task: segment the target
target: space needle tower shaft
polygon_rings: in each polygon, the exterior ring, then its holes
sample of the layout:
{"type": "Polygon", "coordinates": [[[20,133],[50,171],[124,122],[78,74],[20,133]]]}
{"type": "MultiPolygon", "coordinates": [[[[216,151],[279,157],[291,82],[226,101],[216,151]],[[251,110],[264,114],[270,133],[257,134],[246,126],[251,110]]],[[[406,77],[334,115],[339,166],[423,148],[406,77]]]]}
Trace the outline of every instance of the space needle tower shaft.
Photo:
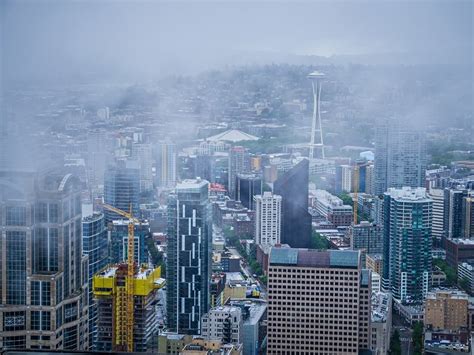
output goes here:
{"type": "Polygon", "coordinates": [[[308,75],[308,78],[311,80],[313,92],[313,99],[314,103],[312,120],[311,139],[309,147],[309,158],[311,159],[315,158],[315,149],[320,151],[319,158],[325,159],[324,145],[323,140],[323,135],[321,119],[320,99],[321,95],[321,82],[325,76],[322,72],[315,71],[308,75]]]}

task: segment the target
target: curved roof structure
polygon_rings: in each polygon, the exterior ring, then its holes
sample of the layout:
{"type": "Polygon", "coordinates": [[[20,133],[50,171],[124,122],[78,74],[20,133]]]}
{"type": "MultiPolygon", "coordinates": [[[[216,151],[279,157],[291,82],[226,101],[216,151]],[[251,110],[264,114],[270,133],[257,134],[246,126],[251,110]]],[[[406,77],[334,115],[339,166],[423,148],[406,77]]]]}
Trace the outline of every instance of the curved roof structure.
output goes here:
{"type": "Polygon", "coordinates": [[[258,137],[249,134],[239,130],[233,129],[232,129],[207,138],[206,140],[211,142],[220,141],[238,142],[243,141],[255,141],[259,139],[258,137]]]}

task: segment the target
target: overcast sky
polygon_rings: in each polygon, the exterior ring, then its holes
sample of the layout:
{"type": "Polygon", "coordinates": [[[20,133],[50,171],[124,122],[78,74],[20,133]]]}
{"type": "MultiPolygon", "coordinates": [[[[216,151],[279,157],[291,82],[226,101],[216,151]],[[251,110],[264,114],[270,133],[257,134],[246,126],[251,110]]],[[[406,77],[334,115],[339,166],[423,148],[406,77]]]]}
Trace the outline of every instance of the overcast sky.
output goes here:
{"type": "Polygon", "coordinates": [[[247,58],[257,54],[270,61],[273,55],[277,59],[283,54],[320,55],[324,56],[354,54],[407,53],[423,62],[472,62],[473,22],[473,1],[356,1],[309,1],[296,3],[290,0],[277,2],[231,1],[200,2],[196,1],[83,1],[1,0],[0,7],[2,26],[1,58],[4,78],[31,79],[106,78],[111,77],[140,78],[178,71],[189,73],[223,64],[242,64],[247,58]]]}

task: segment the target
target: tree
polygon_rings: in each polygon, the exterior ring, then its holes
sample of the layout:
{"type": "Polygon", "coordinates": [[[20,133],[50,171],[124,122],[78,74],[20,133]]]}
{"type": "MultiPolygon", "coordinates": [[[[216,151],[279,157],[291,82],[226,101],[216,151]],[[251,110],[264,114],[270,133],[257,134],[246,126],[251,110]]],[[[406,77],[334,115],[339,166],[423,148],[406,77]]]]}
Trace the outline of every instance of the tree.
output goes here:
{"type": "Polygon", "coordinates": [[[353,201],[352,197],[348,194],[344,192],[344,193],[339,194],[339,196],[338,197],[342,199],[344,205],[348,205],[353,206],[353,201]]]}
{"type": "Polygon", "coordinates": [[[313,232],[311,242],[311,249],[324,250],[330,249],[329,248],[329,242],[325,237],[320,234],[316,232],[313,232]]]}
{"type": "Polygon", "coordinates": [[[446,281],[449,285],[453,286],[457,284],[457,274],[456,269],[448,265],[445,260],[439,259],[433,259],[433,264],[443,271],[446,275],[446,281]]]}
{"type": "Polygon", "coordinates": [[[417,355],[422,355],[423,353],[423,323],[421,322],[416,322],[413,326],[412,340],[413,344],[414,354],[417,355]]]}
{"type": "Polygon", "coordinates": [[[401,343],[399,331],[396,328],[392,335],[390,343],[390,347],[389,354],[392,355],[400,355],[402,354],[401,347],[401,343]]]}

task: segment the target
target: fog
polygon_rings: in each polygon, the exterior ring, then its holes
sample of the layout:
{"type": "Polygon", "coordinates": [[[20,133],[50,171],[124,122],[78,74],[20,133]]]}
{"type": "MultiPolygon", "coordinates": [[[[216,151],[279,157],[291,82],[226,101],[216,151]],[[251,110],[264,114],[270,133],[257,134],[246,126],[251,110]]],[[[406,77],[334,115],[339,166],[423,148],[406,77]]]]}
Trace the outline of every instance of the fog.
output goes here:
{"type": "Polygon", "coordinates": [[[62,83],[100,81],[137,81],[174,73],[190,74],[227,65],[278,62],[323,62],[342,63],[346,62],[373,63],[441,63],[452,64],[472,62],[472,1],[302,1],[298,2],[282,1],[213,1],[209,2],[175,1],[100,1],[3,0],[1,4],[2,38],[2,71],[4,83],[62,83]]]}

